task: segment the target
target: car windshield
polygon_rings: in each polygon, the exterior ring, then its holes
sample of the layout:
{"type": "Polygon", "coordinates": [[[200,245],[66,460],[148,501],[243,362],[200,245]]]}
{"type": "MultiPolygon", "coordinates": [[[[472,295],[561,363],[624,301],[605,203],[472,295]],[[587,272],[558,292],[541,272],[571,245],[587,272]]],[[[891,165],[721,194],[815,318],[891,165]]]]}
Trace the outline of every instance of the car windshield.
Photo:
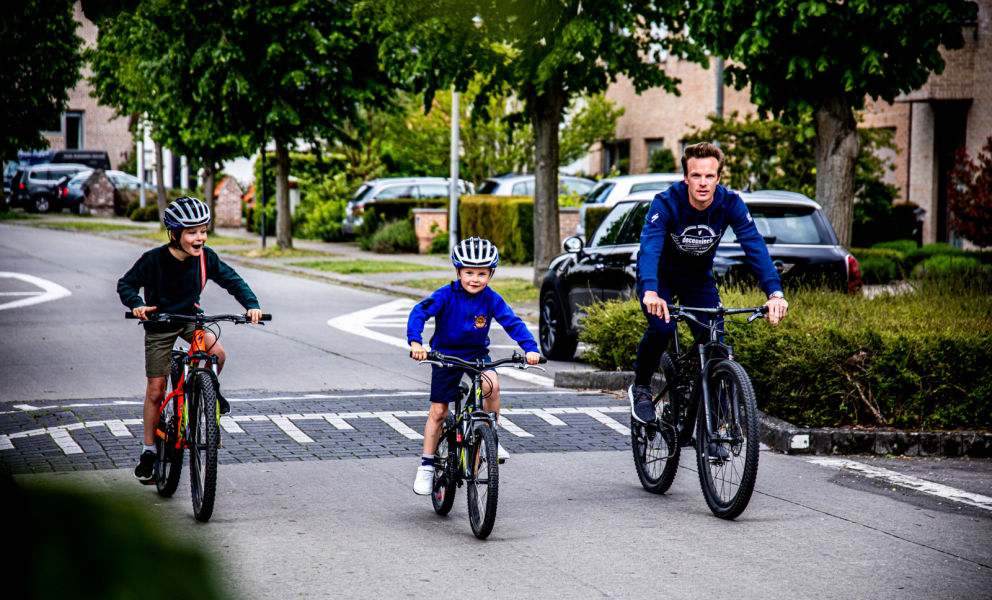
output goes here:
{"type": "Polygon", "coordinates": [[[573,192],[581,197],[589,193],[593,186],[593,184],[580,180],[561,180],[559,186],[559,194],[568,194],[573,192]]]}
{"type": "Polygon", "coordinates": [[[67,185],[72,186],[76,186],[80,185],[88,179],[92,173],[92,171],[84,171],[79,173],[74,176],[69,180],[67,185]]]}
{"type": "Polygon", "coordinates": [[[594,187],[585,200],[585,203],[603,203],[613,188],[615,184],[610,182],[601,182],[594,187]]]}
{"type": "Polygon", "coordinates": [[[481,195],[488,194],[492,194],[498,187],[498,182],[493,180],[485,180],[480,186],[476,192],[481,195]]]}
{"type": "MultiPolygon", "coordinates": [[[[814,215],[816,209],[812,207],[800,206],[772,206],[750,205],[749,210],[759,233],[765,238],[768,243],[783,244],[810,244],[817,245],[830,244],[830,242],[820,229],[814,215]]],[[[737,243],[737,238],[732,228],[728,228],[720,243],[737,243]]]]}
{"type": "Polygon", "coordinates": [[[640,203],[621,203],[615,206],[607,215],[597,229],[589,245],[591,247],[609,246],[617,244],[626,218],[632,209],[636,208],[640,203]]]}
{"type": "Polygon", "coordinates": [[[373,187],[367,184],[363,184],[355,193],[352,198],[350,202],[358,203],[364,200],[366,195],[371,191],[372,188],[373,187]]]}
{"type": "Polygon", "coordinates": [[[671,182],[654,181],[656,182],[645,182],[632,185],[630,191],[632,193],[643,191],[662,191],[667,189],[673,184],[671,182]]]}

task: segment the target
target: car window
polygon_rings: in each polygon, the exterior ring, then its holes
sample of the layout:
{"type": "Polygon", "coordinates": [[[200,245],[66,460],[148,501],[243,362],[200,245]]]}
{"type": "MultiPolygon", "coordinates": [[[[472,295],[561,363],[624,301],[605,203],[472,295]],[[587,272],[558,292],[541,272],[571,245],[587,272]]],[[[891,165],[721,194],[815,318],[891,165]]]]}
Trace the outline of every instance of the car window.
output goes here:
{"type": "Polygon", "coordinates": [[[522,181],[513,185],[512,190],[512,195],[534,195],[534,179],[522,181]]]}
{"type": "Polygon", "coordinates": [[[422,184],[418,186],[419,192],[419,198],[429,199],[430,198],[445,198],[449,196],[449,190],[448,186],[439,184],[428,184],[426,185],[422,184]]]}
{"type": "Polygon", "coordinates": [[[663,191],[669,188],[673,184],[670,182],[646,182],[632,185],[630,191],[632,193],[642,191],[651,191],[655,190],[659,191],[663,191]]]}
{"type": "Polygon", "coordinates": [[[598,247],[615,245],[624,223],[624,221],[629,212],[638,204],[635,203],[622,203],[613,207],[613,208],[602,221],[591,241],[589,247],[598,247]]]}
{"type": "Polygon", "coordinates": [[[641,232],[645,223],[646,216],[651,203],[647,202],[641,202],[636,205],[634,209],[630,211],[629,216],[626,220],[616,240],[615,244],[619,245],[632,244],[639,244],[641,232]]]}
{"type": "MultiPolygon", "coordinates": [[[[830,244],[829,240],[820,229],[814,216],[816,209],[812,207],[778,206],[751,206],[749,210],[759,233],[770,243],[785,244],[830,244]]],[[[720,242],[736,243],[737,239],[733,229],[729,227],[720,242]]]]}
{"type": "Polygon", "coordinates": [[[584,196],[590,192],[594,185],[594,184],[580,180],[561,180],[559,184],[559,194],[565,194],[574,193],[580,196],[584,196]]]}
{"type": "Polygon", "coordinates": [[[362,202],[367,194],[372,190],[372,186],[367,184],[363,184],[355,193],[350,201],[357,203],[362,202]]]}
{"type": "Polygon", "coordinates": [[[480,186],[477,193],[481,195],[488,194],[493,194],[499,186],[498,182],[491,180],[485,180],[480,186]]]}
{"type": "Polygon", "coordinates": [[[585,199],[584,203],[604,203],[608,195],[615,185],[614,183],[606,182],[601,182],[596,185],[585,199]]]}
{"type": "Polygon", "coordinates": [[[413,191],[414,186],[408,185],[398,185],[385,188],[375,195],[375,200],[385,200],[401,198],[412,198],[414,190],[413,191]]]}

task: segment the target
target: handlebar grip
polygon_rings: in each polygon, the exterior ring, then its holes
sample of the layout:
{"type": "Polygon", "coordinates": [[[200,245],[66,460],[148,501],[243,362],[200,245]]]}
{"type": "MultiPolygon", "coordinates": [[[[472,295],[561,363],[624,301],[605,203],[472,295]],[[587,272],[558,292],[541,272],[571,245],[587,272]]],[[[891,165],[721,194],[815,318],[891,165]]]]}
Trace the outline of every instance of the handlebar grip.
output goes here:
{"type": "Polygon", "coordinates": [[[541,364],[545,364],[549,361],[548,360],[545,356],[541,356],[539,359],[538,363],[541,364]]]}
{"type": "Polygon", "coordinates": [[[270,321],[272,320],[272,316],[271,314],[263,313],[259,320],[262,321],[270,321]]]}
{"type": "Polygon", "coordinates": [[[136,319],[139,317],[137,317],[131,312],[125,312],[124,315],[125,319],[136,319]]]}

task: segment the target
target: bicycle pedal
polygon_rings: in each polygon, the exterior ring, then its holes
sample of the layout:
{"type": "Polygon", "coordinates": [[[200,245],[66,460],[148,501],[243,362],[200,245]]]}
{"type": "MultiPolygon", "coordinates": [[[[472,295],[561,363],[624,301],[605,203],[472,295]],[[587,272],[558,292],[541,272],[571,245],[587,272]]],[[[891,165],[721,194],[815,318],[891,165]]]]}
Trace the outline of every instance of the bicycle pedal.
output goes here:
{"type": "Polygon", "coordinates": [[[501,465],[505,463],[506,461],[506,459],[505,458],[501,458],[497,460],[497,463],[501,465]]]}

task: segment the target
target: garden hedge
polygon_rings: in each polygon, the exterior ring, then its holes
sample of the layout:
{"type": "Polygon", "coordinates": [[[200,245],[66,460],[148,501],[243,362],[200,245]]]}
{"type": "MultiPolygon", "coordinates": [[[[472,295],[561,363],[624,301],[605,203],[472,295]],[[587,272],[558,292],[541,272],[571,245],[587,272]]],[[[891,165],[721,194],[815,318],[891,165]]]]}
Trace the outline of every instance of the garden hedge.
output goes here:
{"type": "Polygon", "coordinates": [[[499,248],[501,259],[511,263],[526,263],[533,260],[533,228],[534,200],[532,196],[508,196],[474,195],[461,197],[459,204],[459,237],[463,239],[474,236],[487,238],[499,248]]]}
{"type": "MultiPolygon", "coordinates": [[[[992,320],[992,284],[935,279],[918,283],[915,293],[879,296],[873,299],[817,290],[801,291],[790,295],[789,316],[776,328],[761,320],[747,326],[728,326],[728,341],[733,344],[736,358],[749,371],[761,410],[801,427],[848,426],[889,427],[907,430],[992,430],[992,320]]],[[[580,339],[590,346],[584,358],[599,368],[627,370],[632,366],[645,321],[635,300],[590,306],[580,339]]],[[[720,291],[726,307],[763,304],[761,292],[720,291]]]]}

